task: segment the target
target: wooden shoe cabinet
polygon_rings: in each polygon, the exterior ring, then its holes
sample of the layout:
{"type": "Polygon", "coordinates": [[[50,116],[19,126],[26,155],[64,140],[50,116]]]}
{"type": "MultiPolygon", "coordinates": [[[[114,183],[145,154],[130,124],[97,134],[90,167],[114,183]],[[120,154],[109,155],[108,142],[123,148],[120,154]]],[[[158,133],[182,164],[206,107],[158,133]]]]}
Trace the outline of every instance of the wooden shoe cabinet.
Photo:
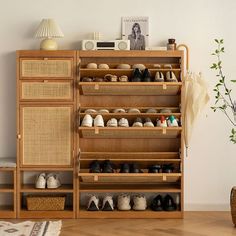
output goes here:
{"type": "MultiPolygon", "coordinates": [[[[85,110],[90,108],[97,110],[104,108],[111,112],[116,108],[123,108],[127,110],[130,108],[137,108],[141,110],[141,114],[123,113],[125,114],[115,113],[102,114],[105,124],[109,119],[114,118],[119,119],[123,117],[127,119],[131,126],[135,118],[139,117],[143,118],[150,117],[155,125],[156,119],[162,115],[168,116],[172,114],[181,119],[181,92],[184,60],[183,55],[183,51],[167,51],[163,52],[145,51],[131,51],[127,52],[117,51],[81,51],[77,53],[77,59],[79,71],[78,76],[78,96],[77,100],[78,120],[78,129],[77,150],[79,162],[78,184],[77,217],[80,218],[179,218],[183,217],[183,170],[182,151],[183,147],[182,132],[182,127],[170,127],[164,128],[158,127],[104,127],[100,128],[96,127],[81,127],[80,125],[82,120],[85,115],[85,110]],[[131,194],[140,193],[149,195],[149,200],[158,194],[171,194],[176,196],[180,199],[178,211],[170,212],[158,212],[150,210],[149,208],[145,211],[120,211],[116,210],[111,212],[101,211],[91,212],[86,210],[86,196],[93,194],[103,195],[109,193],[116,197],[120,193],[127,193],[131,194]],[[178,79],[178,82],[169,83],[151,82],[82,82],[82,77],[103,77],[107,74],[113,74],[118,76],[125,75],[131,78],[133,69],[115,69],[118,65],[123,63],[132,65],[137,64],[143,64],[150,70],[152,77],[155,77],[156,71],[160,71],[165,74],[168,70],[163,68],[165,64],[172,64],[172,70],[178,79]],[[89,164],[94,160],[104,161],[108,159],[118,167],[115,173],[89,173],[89,164]],[[163,164],[166,163],[172,163],[175,167],[174,173],[148,173],[148,166],[155,164],[163,164]],[[119,173],[119,165],[124,162],[129,163],[138,163],[144,173],[129,173],[127,174],[119,173]],[[87,63],[108,64],[110,69],[86,69],[87,63]],[[155,108],[160,112],[149,114],[144,112],[149,108],[155,108]],[[170,108],[171,114],[160,114],[161,108],[170,108]],[[156,69],[154,64],[160,64],[162,69],[156,69]]],[[[93,118],[98,114],[92,114],[93,118]]]]}
{"type": "Polygon", "coordinates": [[[18,51],[17,54],[17,152],[17,201],[18,205],[17,214],[18,218],[74,218],[76,210],[76,192],[74,164],[75,151],[75,138],[74,128],[76,97],[75,85],[76,81],[76,51],[18,51]],[[65,211],[29,211],[26,207],[26,195],[54,195],[61,194],[66,196],[65,211]],[[47,173],[56,172],[68,178],[62,177],[62,186],[57,189],[35,189],[35,182],[36,176],[42,172],[47,173]]]}
{"type": "MultiPolygon", "coordinates": [[[[183,218],[183,132],[182,127],[130,127],[126,128],[118,127],[89,128],[80,126],[86,109],[90,108],[98,110],[104,108],[111,111],[117,108],[137,108],[142,112],[138,114],[126,113],[124,114],[116,113],[102,114],[105,124],[111,118],[127,118],[130,124],[138,117],[145,118],[149,116],[156,125],[156,119],[163,114],[159,113],[148,114],[144,112],[149,108],[155,108],[159,111],[163,108],[169,108],[172,113],[163,115],[168,116],[172,114],[181,120],[181,93],[184,62],[183,51],[17,51],[17,182],[17,218],[24,218],[165,218],[183,218]],[[149,209],[140,212],[131,210],[132,211],[90,212],[86,210],[86,196],[95,193],[99,195],[109,193],[115,196],[121,193],[140,193],[149,195],[149,200],[159,193],[164,195],[169,193],[180,198],[179,210],[172,212],[156,212],[149,209]],[[162,82],[81,82],[82,77],[102,77],[107,74],[113,74],[119,76],[125,75],[131,78],[133,69],[116,69],[117,65],[125,63],[132,65],[142,63],[149,69],[153,78],[157,71],[168,72],[162,65],[170,63],[178,81],[172,83],[162,82]],[[27,195],[50,195],[53,194],[66,194],[66,205],[64,211],[27,211],[25,200],[27,195]],[[34,184],[36,175],[43,172],[56,172],[62,174],[62,186],[57,189],[35,189],[34,184]],[[95,174],[89,172],[89,165],[94,160],[104,161],[108,159],[118,167],[117,173],[108,174],[104,173],[95,174]],[[119,174],[119,165],[125,162],[137,163],[144,172],[139,174],[119,174]],[[164,164],[171,163],[175,166],[175,171],[171,173],[162,173],[152,174],[147,171],[148,166],[155,164],[164,164]],[[87,69],[86,65],[91,62],[99,64],[105,63],[109,65],[110,69],[87,69]],[[154,64],[161,64],[161,69],[155,68],[154,64]]],[[[92,114],[93,118],[98,114],[92,114]]]]}

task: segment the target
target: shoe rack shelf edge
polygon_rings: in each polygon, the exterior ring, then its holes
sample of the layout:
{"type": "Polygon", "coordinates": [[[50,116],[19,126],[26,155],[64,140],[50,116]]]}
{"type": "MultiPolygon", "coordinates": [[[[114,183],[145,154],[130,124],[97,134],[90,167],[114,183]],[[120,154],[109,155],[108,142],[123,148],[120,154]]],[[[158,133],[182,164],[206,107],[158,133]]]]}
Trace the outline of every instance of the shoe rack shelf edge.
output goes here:
{"type": "MultiPolygon", "coordinates": [[[[119,127],[115,128],[95,128],[77,127],[77,148],[78,162],[77,195],[77,218],[183,218],[184,212],[184,185],[183,178],[184,174],[183,157],[183,127],[174,128],[168,127],[164,129],[158,127],[150,128],[123,128],[119,127]],[[111,212],[100,211],[96,212],[90,212],[86,210],[85,205],[79,205],[82,202],[81,195],[94,193],[101,194],[108,193],[117,194],[122,192],[132,193],[173,194],[179,194],[180,198],[180,209],[172,212],[156,212],[148,209],[145,211],[120,211],[116,210],[111,212]],[[101,161],[109,159],[116,164],[124,162],[138,162],[144,169],[151,163],[173,163],[179,167],[180,172],[168,174],[164,173],[154,174],[145,173],[141,174],[121,174],[117,173],[109,174],[99,174],[89,173],[89,163],[95,159],[101,161]]],[[[78,74],[77,77],[77,96],[78,126],[85,115],[84,110],[89,108],[96,109],[104,108],[110,110],[117,108],[124,108],[128,109],[133,107],[143,109],[151,107],[164,108],[170,108],[175,116],[181,119],[182,83],[184,64],[184,51],[130,51],[126,52],[122,51],[77,51],[78,74]],[[171,64],[173,73],[177,76],[179,81],[175,83],[141,82],[79,82],[83,76],[102,77],[106,74],[114,74],[118,76],[124,75],[131,76],[132,70],[125,70],[115,69],[119,63],[136,64],[145,64],[149,69],[153,77],[158,70],[152,67],[155,64],[171,64]],[[86,69],[87,63],[105,63],[109,65],[110,69],[106,70],[98,69],[86,69]]],[[[122,117],[121,114],[110,113],[104,115],[105,124],[108,119],[113,117],[118,119],[122,117]]],[[[126,113],[123,116],[132,121],[135,115],[126,113]]],[[[153,120],[163,114],[162,113],[149,115],[153,120]]],[[[144,118],[148,117],[146,113],[136,114],[136,115],[144,118]]],[[[168,70],[160,70],[165,74],[168,70]]],[[[98,114],[92,114],[93,118],[98,114]]]]}

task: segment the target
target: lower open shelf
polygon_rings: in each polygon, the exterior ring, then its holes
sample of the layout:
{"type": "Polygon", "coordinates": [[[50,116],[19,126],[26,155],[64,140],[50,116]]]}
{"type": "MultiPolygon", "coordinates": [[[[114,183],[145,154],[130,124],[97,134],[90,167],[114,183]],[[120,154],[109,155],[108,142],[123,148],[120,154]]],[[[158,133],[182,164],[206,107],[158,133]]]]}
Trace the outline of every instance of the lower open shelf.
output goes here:
{"type": "Polygon", "coordinates": [[[78,218],[109,218],[113,219],[120,218],[126,219],[133,218],[141,218],[139,219],[146,218],[151,218],[162,219],[167,218],[171,219],[172,218],[174,219],[179,218],[183,218],[183,211],[163,212],[151,211],[153,210],[137,211],[132,210],[130,211],[120,211],[116,210],[112,211],[88,211],[84,208],[83,208],[79,211],[78,216],[78,218]]]}
{"type": "Polygon", "coordinates": [[[14,211],[14,207],[12,206],[0,206],[0,218],[2,219],[6,219],[15,218],[16,216],[16,212],[14,211]]]}
{"type": "Polygon", "coordinates": [[[27,219],[28,218],[34,219],[51,218],[57,219],[61,218],[64,219],[75,218],[75,213],[72,208],[66,208],[65,210],[59,211],[28,211],[28,210],[24,208],[19,211],[19,218],[27,219]]]}

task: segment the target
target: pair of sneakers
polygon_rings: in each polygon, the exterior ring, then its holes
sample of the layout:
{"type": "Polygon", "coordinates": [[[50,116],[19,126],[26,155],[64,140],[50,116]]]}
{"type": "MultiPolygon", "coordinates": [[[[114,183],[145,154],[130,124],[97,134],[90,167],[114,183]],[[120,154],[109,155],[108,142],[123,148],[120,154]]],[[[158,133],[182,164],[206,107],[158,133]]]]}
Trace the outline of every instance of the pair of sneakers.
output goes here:
{"type": "Polygon", "coordinates": [[[94,127],[104,127],[104,121],[102,115],[98,115],[93,119],[91,115],[90,114],[86,114],[83,119],[82,122],[81,126],[84,127],[92,127],[94,124],[94,127]]]}
{"type": "Polygon", "coordinates": [[[46,173],[40,173],[36,178],[35,184],[35,188],[40,189],[46,189],[44,188],[54,189],[59,188],[61,186],[61,182],[59,178],[59,175],[55,173],[50,173],[46,175],[46,173]]]}
{"type": "Polygon", "coordinates": [[[180,126],[178,124],[177,118],[176,120],[175,116],[172,115],[167,118],[164,117],[166,116],[161,116],[161,117],[157,119],[157,127],[176,127],[180,126]]]}
{"type": "Polygon", "coordinates": [[[125,118],[121,118],[118,122],[116,118],[111,118],[111,119],[107,121],[107,127],[119,127],[117,126],[122,127],[129,127],[129,123],[127,119],[125,118]]]}
{"type": "MultiPolygon", "coordinates": [[[[129,194],[125,194],[125,193],[118,196],[117,206],[118,210],[122,211],[126,211],[131,210],[131,196],[129,194]]],[[[145,196],[141,194],[138,194],[133,196],[133,205],[132,209],[138,211],[142,211],[146,210],[147,206],[147,201],[145,196]]]]}
{"type": "Polygon", "coordinates": [[[89,200],[87,207],[87,210],[90,211],[99,211],[101,209],[103,211],[113,211],[114,209],[114,205],[113,201],[112,196],[108,195],[104,197],[102,202],[102,206],[100,208],[100,201],[98,197],[94,195],[92,195],[89,200]]]}

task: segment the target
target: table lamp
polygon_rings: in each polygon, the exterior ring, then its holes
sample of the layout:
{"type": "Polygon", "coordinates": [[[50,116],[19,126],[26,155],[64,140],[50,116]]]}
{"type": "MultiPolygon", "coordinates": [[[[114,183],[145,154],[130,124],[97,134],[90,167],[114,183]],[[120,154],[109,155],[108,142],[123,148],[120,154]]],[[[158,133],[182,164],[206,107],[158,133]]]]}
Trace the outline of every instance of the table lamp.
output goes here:
{"type": "Polygon", "coordinates": [[[45,39],[41,41],[40,48],[42,50],[57,50],[58,46],[56,40],[55,42],[54,38],[60,38],[64,37],[64,35],[61,30],[57,23],[53,20],[55,19],[42,19],[34,35],[35,38],[45,38],[45,39]]]}

